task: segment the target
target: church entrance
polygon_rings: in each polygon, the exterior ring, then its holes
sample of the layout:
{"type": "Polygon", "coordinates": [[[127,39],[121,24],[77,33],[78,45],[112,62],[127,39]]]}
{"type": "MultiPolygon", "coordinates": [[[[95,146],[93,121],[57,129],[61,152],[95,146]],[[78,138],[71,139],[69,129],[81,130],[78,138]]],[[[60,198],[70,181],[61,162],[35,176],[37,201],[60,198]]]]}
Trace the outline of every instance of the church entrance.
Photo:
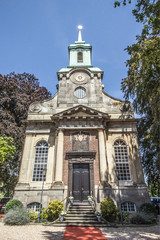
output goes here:
{"type": "Polygon", "coordinates": [[[75,201],[80,201],[82,202],[87,200],[89,195],[90,195],[90,173],[89,164],[85,163],[74,163],[73,166],[73,191],[72,189],[74,198],[75,201]]]}

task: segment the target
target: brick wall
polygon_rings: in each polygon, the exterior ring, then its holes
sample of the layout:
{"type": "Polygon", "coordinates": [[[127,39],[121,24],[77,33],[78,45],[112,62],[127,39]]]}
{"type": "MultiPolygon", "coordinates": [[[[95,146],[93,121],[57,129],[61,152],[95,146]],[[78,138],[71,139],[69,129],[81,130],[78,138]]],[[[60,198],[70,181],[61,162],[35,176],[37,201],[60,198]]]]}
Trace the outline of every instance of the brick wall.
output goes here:
{"type": "MultiPolygon", "coordinates": [[[[96,154],[94,162],[94,180],[96,185],[100,184],[99,183],[99,160],[98,143],[98,134],[96,130],[93,130],[87,131],[86,130],[84,131],[89,133],[89,151],[96,151],[96,154]]],[[[64,134],[64,151],[63,174],[63,180],[65,185],[68,185],[68,160],[66,158],[66,152],[71,151],[72,151],[72,133],[76,132],[74,131],[65,131],[64,134]]],[[[77,133],[77,130],[76,131],[77,133]]]]}

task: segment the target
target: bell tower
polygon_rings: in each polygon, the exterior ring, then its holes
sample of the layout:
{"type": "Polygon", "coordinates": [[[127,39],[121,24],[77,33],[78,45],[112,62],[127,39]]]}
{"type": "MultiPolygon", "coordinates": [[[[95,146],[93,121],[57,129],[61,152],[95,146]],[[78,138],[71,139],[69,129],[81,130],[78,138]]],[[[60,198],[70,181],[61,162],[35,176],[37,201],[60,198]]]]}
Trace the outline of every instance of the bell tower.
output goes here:
{"type": "Polygon", "coordinates": [[[92,67],[91,61],[92,47],[90,44],[86,44],[85,41],[82,41],[82,37],[81,30],[84,28],[80,25],[78,26],[79,32],[78,37],[78,41],[75,41],[75,44],[71,44],[68,48],[69,54],[69,64],[68,68],[72,68],[79,67],[89,68],[92,67]]]}

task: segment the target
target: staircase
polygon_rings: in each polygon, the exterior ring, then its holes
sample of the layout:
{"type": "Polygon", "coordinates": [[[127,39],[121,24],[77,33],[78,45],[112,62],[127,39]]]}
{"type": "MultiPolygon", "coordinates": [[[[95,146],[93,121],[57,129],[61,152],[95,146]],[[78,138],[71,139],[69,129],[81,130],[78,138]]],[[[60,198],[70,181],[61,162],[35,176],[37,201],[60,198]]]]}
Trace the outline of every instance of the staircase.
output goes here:
{"type": "MultiPolygon", "coordinates": [[[[70,206],[66,216],[65,217],[63,222],[60,222],[54,223],[54,226],[90,226],[96,226],[100,227],[102,224],[97,221],[97,218],[91,206],[88,202],[84,203],[74,203],[71,205],[70,206]]],[[[106,224],[105,225],[106,227],[106,224]]]]}

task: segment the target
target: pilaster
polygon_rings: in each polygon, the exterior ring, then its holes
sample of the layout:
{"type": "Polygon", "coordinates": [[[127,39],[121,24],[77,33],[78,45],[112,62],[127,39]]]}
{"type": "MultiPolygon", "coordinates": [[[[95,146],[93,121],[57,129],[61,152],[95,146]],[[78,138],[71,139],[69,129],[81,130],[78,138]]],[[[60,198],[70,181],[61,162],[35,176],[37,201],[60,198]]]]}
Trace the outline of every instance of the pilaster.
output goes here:
{"type": "Polygon", "coordinates": [[[60,129],[58,133],[58,141],[57,148],[56,163],[55,181],[55,182],[60,183],[62,183],[62,178],[63,180],[62,176],[63,170],[63,152],[64,138],[64,134],[62,129],[60,129]]]}
{"type": "Polygon", "coordinates": [[[101,182],[107,181],[106,180],[105,176],[107,167],[106,160],[106,154],[105,145],[104,134],[103,130],[98,130],[99,144],[99,150],[100,166],[100,178],[101,182]]]}

